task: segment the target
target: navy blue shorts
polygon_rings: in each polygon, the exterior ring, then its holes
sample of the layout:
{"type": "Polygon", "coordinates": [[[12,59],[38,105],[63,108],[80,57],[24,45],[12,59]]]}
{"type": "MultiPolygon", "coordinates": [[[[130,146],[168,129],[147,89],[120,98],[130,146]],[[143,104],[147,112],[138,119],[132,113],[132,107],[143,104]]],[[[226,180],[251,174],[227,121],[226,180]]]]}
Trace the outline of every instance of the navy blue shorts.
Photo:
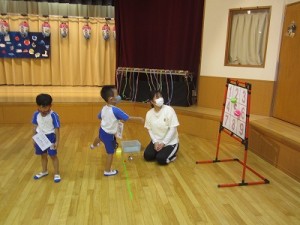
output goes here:
{"type": "MultiPolygon", "coordinates": [[[[43,151],[41,150],[39,146],[35,143],[34,145],[35,149],[35,154],[37,155],[41,155],[45,153],[48,153],[49,156],[52,156],[57,155],[57,150],[48,148],[49,149],[47,149],[43,151]]],[[[50,142],[54,144],[56,141],[56,137],[55,133],[50,133],[52,134],[46,134],[47,138],[51,141],[50,142]]]]}
{"type": "Polygon", "coordinates": [[[114,154],[116,147],[117,149],[117,144],[116,139],[114,134],[109,134],[105,132],[101,127],[99,130],[99,137],[103,143],[104,143],[107,154],[114,154]]]}

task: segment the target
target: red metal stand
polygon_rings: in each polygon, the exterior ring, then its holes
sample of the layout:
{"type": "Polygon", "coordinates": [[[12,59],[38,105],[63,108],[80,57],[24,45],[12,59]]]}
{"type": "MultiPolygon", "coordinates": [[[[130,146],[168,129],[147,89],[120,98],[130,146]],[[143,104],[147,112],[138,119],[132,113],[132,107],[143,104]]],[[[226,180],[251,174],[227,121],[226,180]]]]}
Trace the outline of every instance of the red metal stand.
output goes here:
{"type": "Polygon", "coordinates": [[[234,161],[239,162],[243,167],[241,183],[218,184],[218,187],[227,187],[242,186],[251,185],[268,184],[271,182],[270,181],[248,166],[247,165],[248,142],[248,135],[249,123],[250,111],[251,89],[251,84],[230,79],[227,79],[226,90],[225,89],[224,101],[221,118],[217,144],[216,156],[214,160],[212,160],[196,161],[196,164],[214,163],[225,162],[230,162],[234,161]],[[245,131],[245,138],[242,138],[238,136],[233,132],[229,130],[225,127],[223,125],[223,121],[226,101],[228,89],[228,84],[231,84],[239,86],[245,88],[247,88],[248,92],[247,105],[246,124],[245,131]],[[244,155],[244,160],[242,161],[237,158],[225,159],[219,159],[219,149],[221,138],[221,133],[222,131],[241,143],[245,146],[244,155]],[[246,170],[247,169],[257,176],[261,179],[261,181],[247,182],[245,182],[246,170]]]}

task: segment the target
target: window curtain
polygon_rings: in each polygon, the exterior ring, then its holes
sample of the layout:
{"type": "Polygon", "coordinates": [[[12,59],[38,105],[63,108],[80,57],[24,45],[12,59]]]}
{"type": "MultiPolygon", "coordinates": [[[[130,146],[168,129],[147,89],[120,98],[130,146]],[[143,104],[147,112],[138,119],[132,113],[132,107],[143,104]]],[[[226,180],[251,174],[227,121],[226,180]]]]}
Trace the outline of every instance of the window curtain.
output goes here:
{"type": "Polygon", "coordinates": [[[157,69],[176,70],[188,70],[198,76],[200,60],[201,41],[204,0],[123,0],[115,2],[115,12],[117,36],[117,67],[131,67],[157,69]]]}
{"type": "Polygon", "coordinates": [[[114,20],[107,21],[102,18],[92,18],[88,19],[80,18],[74,18],[50,17],[48,18],[36,16],[7,16],[2,18],[9,22],[10,27],[10,31],[18,31],[20,22],[26,20],[29,24],[31,32],[40,32],[42,23],[46,20],[51,24],[51,54],[49,59],[20,59],[0,58],[0,85],[47,85],[70,86],[98,86],[115,83],[115,70],[116,66],[115,41],[111,33],[110,39],[105,41],[102,35],[102,26],[107,22],[111,29],[114,24],[114,20]],[[65,39],[60,36],[59,26],[61,22],[67,22],[69,25],[69,34],[65,39]],[[83,35],[82,28],[87,22],[92,29],[91,39],[86,40],[83,35]]]}
{"type": "Polygon", "coordinates": [[[266,39],[269,20],[268,17],[268,13],[253,13],[249,14],[237,14],[233,16],[232,21],[231,38],[230,42],[229,59],[230,64],[249,65],[262,65],[264,61],[265,55],[266,39]]]}

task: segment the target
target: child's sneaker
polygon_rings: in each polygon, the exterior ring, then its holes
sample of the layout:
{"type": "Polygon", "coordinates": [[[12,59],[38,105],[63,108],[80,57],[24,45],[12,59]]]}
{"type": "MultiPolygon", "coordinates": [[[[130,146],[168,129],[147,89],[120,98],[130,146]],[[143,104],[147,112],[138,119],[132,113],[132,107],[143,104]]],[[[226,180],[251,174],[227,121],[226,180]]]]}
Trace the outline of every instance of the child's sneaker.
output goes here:
{"type": "Polygon", "coordinates": [[[104,176],[113,176],[117,174],[118,174],[118,170],[112,170],[108,172],[106,171],[104,171],[104,176]]]}
{"type": "Polygon", "coordinates": [[[94,148],[99,146],[100,144],[99,142],[95,147],[92,143],[90,146],[90,149],[93,150],[94,148]]]}
{"type": "Polygon", "coordinates": [[[61,181],[61,179],[60,175],[56,174],[55,176],[54,174],[54,182],[57,183],[61,181]]]}
{"type": "Polygon", "coordinates": [[[44,172],[41,172],[35,175],[33,178],[36,179],[36,180],[48,175],[48,171],[44,172]]]}

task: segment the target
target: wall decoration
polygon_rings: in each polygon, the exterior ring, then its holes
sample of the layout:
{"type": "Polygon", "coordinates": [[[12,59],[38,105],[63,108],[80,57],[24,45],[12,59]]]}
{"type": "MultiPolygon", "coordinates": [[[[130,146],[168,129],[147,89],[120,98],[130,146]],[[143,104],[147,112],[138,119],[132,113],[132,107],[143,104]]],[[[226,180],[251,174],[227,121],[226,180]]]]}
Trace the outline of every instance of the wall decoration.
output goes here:
{"type": "Polygon", "coordinates": [[[3,35],[4,36],[8,34],[9,30],[9,25],[7,21],[0,19],[0,35],[3,35]]]}
{"type": "Polygon", "coordinates": [[[28,32],[26,37],[21,36],[21,32],[8,32],[8,34],[4,36],[0,36],[0,58],[49,58],[50,54],[50,37],[46,37],[40,32],[28,32]]]}
{"type": "Polygon", "coordinates": [[[19,28],[20,33],[21,37],[26,38],[28,36],[29,28],[29,24],[25,21],[24,21],[20,23],[19,28]]]}
{"type": "Polygon", "coordinates": [[[84,38],[87,40],[89,40],[91,36],[91,27],[87,24],[85,24],[82,29],[84,38]]]}
{"type": "Polygon", "coordinates": [[[106,22],[105,26],[104,24],[102,28],[102,33],[104,40],[108,40],[110,36],[110,28],[106,22]]]}
{"type": "Polygon", "coordinates": [[[69,28],[68,24],[66,22],[62,22],[60,25],[60,33],[62,38],[66,38],[68,36],[69,28]]]}
{"type": "Polygon", "coordinates": [[[50,25],[46,20],[44,23],[43,21],[42,28],[42,33],[44,37],[49,37],[51,33],[50,25]]]}
{"type": "Polygon", "coordinates": [[[292,21],[290,25],[288,27],[287,32],[287,36],[292,37],[292,39],[295,35],[296,31],[296,26],[295,21],[292,21]]]}

